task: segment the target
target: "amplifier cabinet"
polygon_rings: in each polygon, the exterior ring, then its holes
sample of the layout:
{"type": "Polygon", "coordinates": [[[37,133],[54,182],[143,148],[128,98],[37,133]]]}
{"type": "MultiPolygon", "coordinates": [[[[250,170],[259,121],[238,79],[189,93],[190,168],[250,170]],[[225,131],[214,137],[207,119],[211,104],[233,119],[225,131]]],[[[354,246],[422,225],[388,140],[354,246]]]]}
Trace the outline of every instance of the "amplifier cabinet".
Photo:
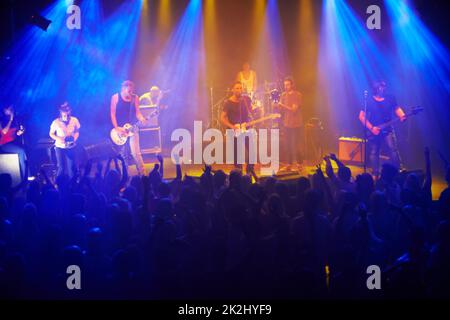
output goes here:
{"type": "Polygon", "coordinates": [[[364,163],[365,151],[365,147],[364,140],[359,138],[351,137],[340,137],[339,140],[338,156],[339,160],[346,164],[361,165],[364,163]]]}
{"type": "Polygon", "coordinates": [[[160,127],[153,128],[141,128],[139,131],[139,138],[140,150],[142,154],[152,154],[161,153],[162,149],[161,142],[161,134],[160,127]]]}

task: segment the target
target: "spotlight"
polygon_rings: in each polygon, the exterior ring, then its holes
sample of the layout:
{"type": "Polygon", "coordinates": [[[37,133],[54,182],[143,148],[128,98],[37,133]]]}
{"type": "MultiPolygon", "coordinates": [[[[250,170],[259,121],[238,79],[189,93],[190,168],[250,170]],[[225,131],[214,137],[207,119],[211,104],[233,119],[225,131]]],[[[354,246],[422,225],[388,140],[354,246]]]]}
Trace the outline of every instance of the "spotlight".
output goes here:
{"type": "Polygon", "coordinates": [[[52,21],[44,17],[37,13],[33,13],[31,17],[31,22],[32,24],[37,26],[42,29],[42,30],[47,31],[48,28],[52,21]]]}

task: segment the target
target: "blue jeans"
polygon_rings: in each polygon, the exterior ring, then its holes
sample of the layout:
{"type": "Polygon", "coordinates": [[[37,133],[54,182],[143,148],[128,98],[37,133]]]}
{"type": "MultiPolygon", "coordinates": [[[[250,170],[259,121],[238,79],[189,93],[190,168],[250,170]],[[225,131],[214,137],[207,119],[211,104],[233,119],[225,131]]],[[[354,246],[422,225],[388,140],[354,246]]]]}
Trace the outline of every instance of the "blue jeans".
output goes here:
{"type": "Polygon", "coordinates": [[[57,176],[59,176],[63,174],[67,174],[70,177],[72,177],[74,173],[74,166],[76,163],[76,147],[68,149],[61,148],[55,147],[55,152],[57,163],[57,176]]]}
{"type": "Polygon", "coordinates": [[[388,155],[390,159],[390,163],[400,168],[401,164],[401,161],[397,146],[397,142],[395,134],[392,130],[391,132],[377,136],[372,136],[368,141],[368,152],[370,164],[372,171],[373,175],[378,175],[380,166],[380,152],[383,144],[387,146],[388,155]]]}
{"type": "Polygon", "coordinates": [[[136,166],[139,175],[144,175],[144,163],[142,155],[140,149],[139,130],[136,130],[134,135],[129,138],[126,144],[122,146],[118,146],[115,148],[118,154],[122,155],[124,159],[127,166],[130,166],[131,164],[130,158],[132,158],[136,166]]]}
{"type": "Polygon", "coordinates": [[[291,164],[298,163],[302,163],[303,158],[300,149],[301,143],[303,139],[303,127],[298,127],[292,128],[284,127],[285,137],[284,136],[285,141],[285,145],[286,159],[287,163],[291,164]]]}

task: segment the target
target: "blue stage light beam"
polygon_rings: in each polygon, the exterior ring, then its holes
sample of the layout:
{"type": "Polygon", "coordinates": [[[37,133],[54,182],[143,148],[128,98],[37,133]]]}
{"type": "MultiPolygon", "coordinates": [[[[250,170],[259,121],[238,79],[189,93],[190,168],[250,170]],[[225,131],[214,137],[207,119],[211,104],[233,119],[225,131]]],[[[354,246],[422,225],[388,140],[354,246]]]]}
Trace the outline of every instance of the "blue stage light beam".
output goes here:
{"type": "Polygon", "coordinates": [[[265,79],[272,81],[283,80],[284,77],[292,75],[286,46],[285,38],[281,22],[281,19],[277,0],[268,0],[265,6],[264,20],[261,31],[259,31],[259,38],[256,55],[256,69],[259,70],[259,79],[265,79]]]}
{"type": "Polygon", "coordinates": [[[180,20],[171,34],[160,56],[149,71],[148,84],[156,85],[165,90],[170,90],[171,94],[170,119],[166,119],[167,129],[177,126],[192,126],[194,120],[206,120],[208,115],[208,104],[206,80],[204,36],[202,10],[202,0],[190,0],[180,20]]]}
{"type": "Polygon", "coordinates": [[[134,0],[125,2],[107,19],[103,18],[100,0],[84,1],[80,2],[82,19],[81,29],[69,30],[66,25],[67,16],[66,9],[73,1],[59,0],[40,13],[53,22],[46,32],[31,26],[26,28],[8,53],[10,59],[2,62],[0,75],[1,83],[1,92],[6,99],[15,103],[23,115],[27,115],[29,124],[34,125],[38,132],[35,136],[45,135],[48,129],[47,125],[57,114],[56,107],[64,101],[68,101],[73,106],[74,112],[81,120],[84,128],[95,127],[96,130],[86,130],[81,137],[92,138],[105,135],[99,126],[109,127],[108,113],[110,95],[119,90],[121,81],[129,76],[129,69],[134,49],[138,23],[143,0],[134,0]]]}
{"type": "Polygon", "coordinates": [[[415,125],[411,127],[411,131],[420,130],[423,134],[418,135],[415,144],[421,146],[427,145],[439,149],[450,158],[450,151],[447,147],[450,143],[450,131],[448,127],[450,120],[450,112],[449,108],[450,102],[450,58],[448,50],[420,19],[409,1],[399,0],[385,0],[385,5],[391,21],[391,29],[398,59],[394,71],[402,83],[396,87],[399,94],[399,100],[403,101],[410,106],[420,105],[425,108],[425,113],[413,121],[415,125]]]}
{"type": "Polygon", "coordinates": [[[368,89],[372,80],[379,78],[385,78],[389,71],[390,53],[383,50],[374,40],[365,27],[365,22],[358,17],[345,1],[335,0],[324,0],[322,10],[322,20],[318,64],[320,84],[326,97],[331,125],[339,135],[353,135],[359,133],[359,124],[357,119],[358,111],[362,106],[364,98],[364,91],[368,89]]]}

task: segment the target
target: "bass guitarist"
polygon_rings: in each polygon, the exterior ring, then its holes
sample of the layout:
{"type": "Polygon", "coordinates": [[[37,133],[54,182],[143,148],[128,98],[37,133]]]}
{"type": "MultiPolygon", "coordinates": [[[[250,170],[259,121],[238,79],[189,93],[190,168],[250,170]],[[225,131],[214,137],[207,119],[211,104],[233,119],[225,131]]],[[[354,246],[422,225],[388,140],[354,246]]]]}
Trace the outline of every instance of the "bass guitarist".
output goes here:
{"type": "MultiPolygon", "coordinates": [[[[134,82],[127,80],[122,83],[120,92],[115,94],[111,97],[110,110],[111,122],[113,126],[120,134],[127,135],[127,131],[122,127],[127,123],[135,123],[139,121],[144,122],[145,118],[139,110],[139,97],[134,92],[134,82]]],[[[139,129],[135,128],[133,136],[130,137],[125,145],[118,147],[118,151],[126,161],[128,166],[130,152],[135,162],[138,174],[143,176],[144,172],[144,162],[140,151],[139,136],[139,129]]]]}
{"type": "Polygon", "coordinates": [[[360,110],[359,117],[360,122],[372,133],[368,139],[367,152],[372,170],[372,175],[379,176],[380,149],[385,145],[389,153],[391,163],[399,168],[401,167],[401,160],[399,155],[395,133],[391,125],[382,130],[379,126],[392,120],[395,115],[402,123],[407,119],[406,115],[402,108],[398,105],[396,100],[393,95],[386,94],[386,83],[383,81],[375,81],[372,86],[373,95],[367,101],[367,115],[364,110],[360,110]]]}
{"type": "Polygon", "coordinates": [[[285,90],[281,96],[280,101],[274,104],[274,107],[278,107],[283,115],[281,125],[284,135],[284,145],[283,152],[287,157],[287,167],[281,168],[281,171],[287,170],[288,171],[302,171],[302,162],[301,148],[304,135],[302,111],[303,111],[302,100],[302,94],[295,89],[295,85],[293,79],[288,77],[284,79],[284,88],[285,90]]]}
{"type": "Polygon", "coordinates": [[[4,106],[0,115],[0,154],[17,154],[19,158],[20,171],[22,180],[25,176],[26,167],[25,163],[27,158],[25,151],[21,144],[17,141],[17,137],[22,136],[24,132],[23,127],[18,125],[16,120],[15,115],[14,109],[12,105],[4,106]]]}

